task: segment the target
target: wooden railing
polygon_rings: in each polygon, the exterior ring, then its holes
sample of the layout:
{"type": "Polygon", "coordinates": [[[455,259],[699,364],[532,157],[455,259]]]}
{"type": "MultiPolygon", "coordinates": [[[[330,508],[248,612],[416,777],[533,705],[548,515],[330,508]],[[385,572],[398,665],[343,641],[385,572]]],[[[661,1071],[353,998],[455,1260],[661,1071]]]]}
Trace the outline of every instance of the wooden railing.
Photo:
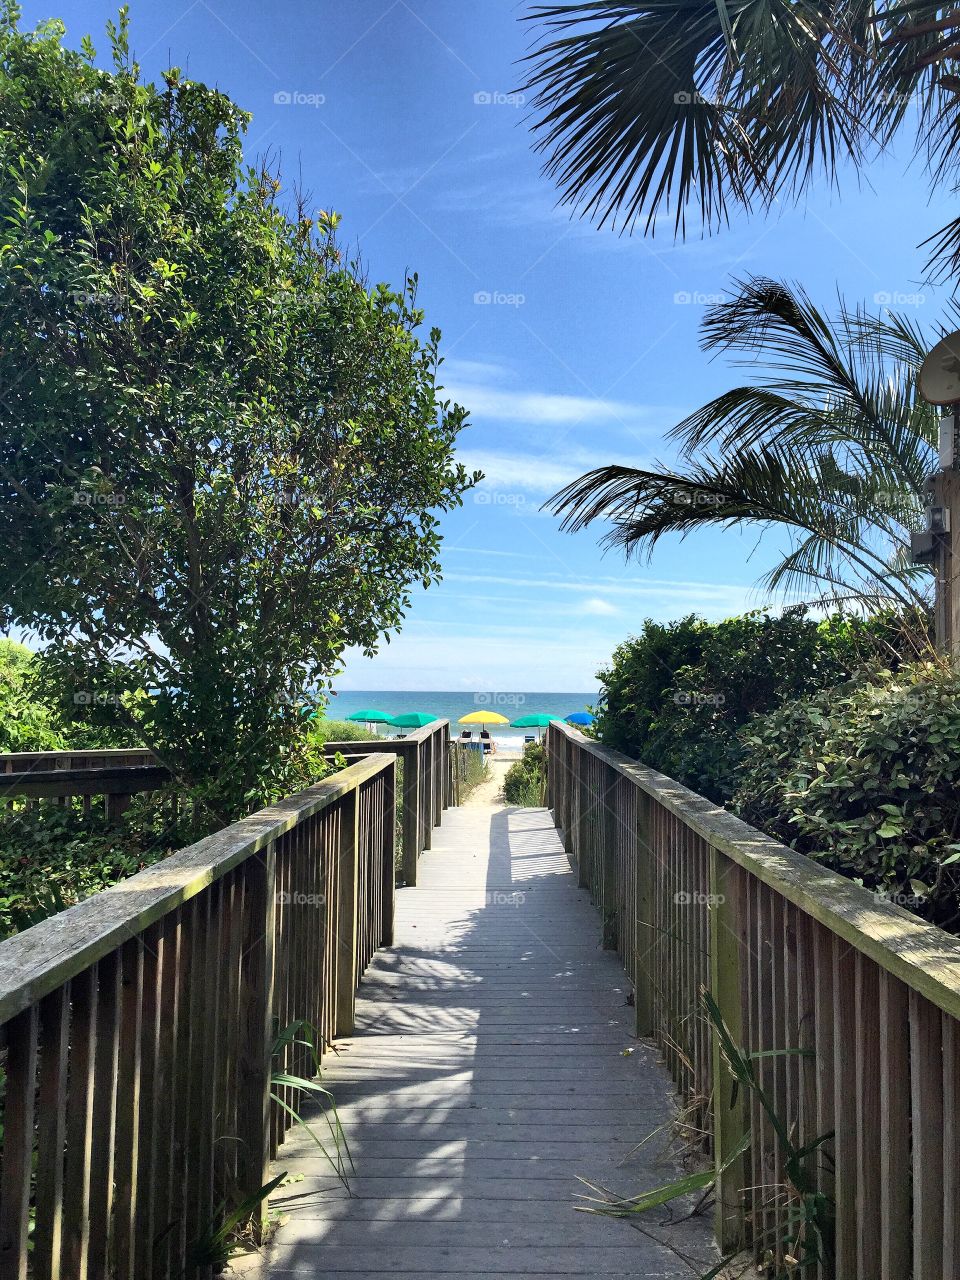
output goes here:
{"type": "MultiPolygon", "coordinates": [[[[289,1097],[289,1086],[271,1086],[273,1073],[313,1077],[311,1050],[291,1043],[271,1062],[277,1032],[304,1018],[325,1041],[353,1030],[355,988],[376,947],[393,941],[396,758],[378,755],[365,758],[309,789],[255,814],[0,945],[0,1061],[6,1074],[0,1204],[0,1280],[173,1280],[187,1274],[192,1246],[217,1225],[223,1204],[239,1204],[260,1191],[292,1116],[270,1094],[289,1097]]],[[[210,1278],[209,1265],[189,1273],[210,1278]]]]}
{"type": "Polygon", "coordinates": [[[635,985],[637,1031],[657,1042],[718,1168],[716,1227],[724,1250],[746,1243],[760,1260],[767,1250],[786,1269],[790,1235],[815,1202],[804,1203],[786,1168],[788,1154],[755,1090],[735,1089],[712,1024],[703,1014],[702,989],[712,992],[733,1038],[752,1055],[763,1090],[796,1150],[819,1143],[799,1164],[833,1237],[833,1261],[802,1273],[828,1280],[952,1280],[960,1276],[960,941],[784,846],[681,785],[556,723],[548,731],[548,798],[577,874],[602,913],[605,945],[617,948],[635,985]],[[748,1130],[751,1144],[744,1155],[727,1162],[748,1130]]]}
{"type": "Polygon", "coordinates": [[[449,721],[437,720],[400,738],[387,738],[368,741],[327,742],[323,748],[328,757],[338,753],[349,759],[365,754],[383,752],[394,754],[399,758],[402,802],[401,853],[401,873],[405,886],[416,886],[419,853],[432,847],[432,830],[440,825],[442,811],[456,803],[456,783],[452,759],[449,721]]]}
{"type": "MultiPolygon", "coordinates": [[[[80,800],[84,813],[91,810],[93,797],[103,797],[104,815],[114,819],[124,812],[134,794],[162,790],[170,781],[170,771],[162,766],[151,751],[143,749],[112,749],[107,750],[64,752],[0,753],[0,803],[25,801],[31,803],[39,799],[52,800],[59,806],[69,806],[73,800],[80,800]]],[[[175,809],[179,804],[179,797],[171,797],[171,804],[175,809]]]]}

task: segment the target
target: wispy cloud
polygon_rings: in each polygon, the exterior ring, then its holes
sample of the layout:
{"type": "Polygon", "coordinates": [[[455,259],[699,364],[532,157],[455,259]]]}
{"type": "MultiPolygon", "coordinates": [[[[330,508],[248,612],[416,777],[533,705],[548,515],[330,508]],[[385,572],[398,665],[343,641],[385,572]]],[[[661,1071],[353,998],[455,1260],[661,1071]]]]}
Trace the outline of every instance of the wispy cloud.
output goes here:
{"type": "Polygon", "coordinates": [[[599,597],[591,597],[581,603],[580,613],[590,616],[599,616],[603,617],[619,615],[621,611],[617,606],[599,597]]]}

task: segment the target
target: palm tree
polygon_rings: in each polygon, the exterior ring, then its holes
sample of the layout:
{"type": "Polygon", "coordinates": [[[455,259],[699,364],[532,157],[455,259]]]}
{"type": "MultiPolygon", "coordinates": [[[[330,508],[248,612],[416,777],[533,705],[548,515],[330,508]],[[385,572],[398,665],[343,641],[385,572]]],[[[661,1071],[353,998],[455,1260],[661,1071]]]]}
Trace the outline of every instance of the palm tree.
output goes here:
{"type": "MultiPolygon", "coordinates": [[[[525,88],[534,95],[538,149],[546,156],[545,170],[559,184],[563,199],[591,218],[651,229],[659,212],[672,210],[675,232],[683,234],[688,205],[698,204],[703,224],[711,227],[725,220],[732,205],[749,207],[798,196],[815,175],[834,180],[841,161],[864,164],[909,121],[936,185],[956,188],[960,163],[960,78],[948,69],[960,56],[960,10],[911,0],[881,8],[869,0],[585,0],[536,6],[528,17],[542,25],[544,38],[528,59],[532,66],[525,88]]],[[[934,259],[942,270],[960,265],[960,218],[935,236],[934,259]]]]}
{"type": "Polygon", "coordinates": [[[562,527],[573,532],[601,518],[613,522],[603,541],[631,553],[650,552],[662,536],[712,526],[756,525],[789,529],[791,549],[763,580],[768,589],[807,593],[814,583],[820,602],[928,607],[933,579],[928,569],[909,563],[910,531],[923,527],[929,478],[936,465],[937,410],[918,398],[915,376],[929,340],[913,323],[898,315],[880,320],[842,305],[833,326],[802,291],[770,279],[754,277],[735,282],[736,296],[708,310],[701,330],[704,350],[733,353],[741,364],[769,372],[716,398],[676,425],[667,436],[678,444],[678,464],[649,470],[620,465],[604,466],[585,474],[552,497],[547,505],[563,518],[562,527]]]}

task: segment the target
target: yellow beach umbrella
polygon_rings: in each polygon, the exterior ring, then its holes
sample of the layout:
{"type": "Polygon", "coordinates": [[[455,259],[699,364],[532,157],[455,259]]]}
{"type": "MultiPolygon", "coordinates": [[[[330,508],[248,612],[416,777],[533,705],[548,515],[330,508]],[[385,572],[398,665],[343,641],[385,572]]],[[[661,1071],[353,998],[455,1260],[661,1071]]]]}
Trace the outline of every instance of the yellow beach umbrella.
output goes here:
{"type": "Polygon", "coordinates": [[[509,725],[510,722],[508,718],[494,711],[476,711],[460,718],[458,723],[464,725],[482,725],[486,724],[499,725],[509,725]]]}

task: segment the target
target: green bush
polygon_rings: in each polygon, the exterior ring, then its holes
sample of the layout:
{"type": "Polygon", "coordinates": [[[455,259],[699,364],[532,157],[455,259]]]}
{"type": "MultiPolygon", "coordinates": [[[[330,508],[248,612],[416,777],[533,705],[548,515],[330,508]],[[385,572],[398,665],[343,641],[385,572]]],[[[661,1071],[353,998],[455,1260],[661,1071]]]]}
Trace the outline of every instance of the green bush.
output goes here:
{"type": "Polygon", "coordinates": [[[377,738],[376,734],[364,728],[361,724],[351,721],[327,719],[322,717],[309,721],[307,735],[309,739],[318,744],[343,741],[369,741],[377,738]]]}
{"type": "Polygon", "coordinates": [[[122,818],[107,821],[101,810],[88,813],[44,803],[4,814],[0,823],[0,938],[11,935],[106,888],[208,833],[196,827],[190,818],[172,822],[167,799],[159,794],[136,796],[122,818]]]}
{"type": "Polygon", "coordinates": [[[543,804],[546,763],[546,753],[542,743],[531,743],[525,748],[521,759],[512,764],[507,771],[504,779],[503,792],[506,802],[511,805],[538,807],[543,804]]]}
{"type": "Polygon", "coordinates": [[[747,821],[811,857],[873,889],[879,890],[943,927],[960,932],[960,673],[931,662],[910,665],[895,674],[880,669],[845,687],[790,704],[754,721],[742,734],[744,749],[733,807],[747,821]]]}
{"type": "Polygon", "coordinates": [[[661,771],[720,803],[731,798],[743,749],[738,731],[756,715],[768,713],[786,702],[845,681],[862,663],[882,655],[888,663],[898,666],[901,652],[915,656],[926,644],[925,622],[886,614],[867,620],[838,615],[822,620],[810,619],[800,607],[774,617],[759,611],[712,624],[692,615],[667,625],[646,620],[641,633],[618,647],[609,668],[598,673],[602,688],[595,730],[601,741],[661,771]]]}

